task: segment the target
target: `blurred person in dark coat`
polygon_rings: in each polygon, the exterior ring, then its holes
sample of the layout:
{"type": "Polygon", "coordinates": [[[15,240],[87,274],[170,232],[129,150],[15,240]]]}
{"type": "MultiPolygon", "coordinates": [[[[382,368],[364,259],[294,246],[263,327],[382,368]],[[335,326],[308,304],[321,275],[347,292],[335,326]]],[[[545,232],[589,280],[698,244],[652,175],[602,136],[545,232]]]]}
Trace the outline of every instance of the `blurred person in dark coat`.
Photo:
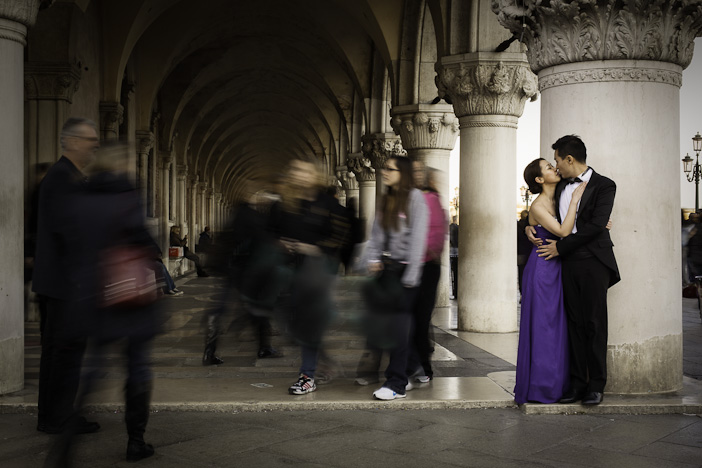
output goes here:
{"type": "Polygon", "coordinates": [[[170,247],[183,247],[183,256],[188,259],[194,262],[198,277],[207,277],[209,276],[202,267],[201,261],[199,256],[191,252],[187,245],[188,237],[186,234],[182,239],[180,236],[180,226],[172,226],[170,233],[170,247]]]}
{"type": "Polygon", "coordinates": [[[292,160],[288,166],[281,189],[281,201],[272,206],[269,227],[287,253],[287,263],[293,271],[290,289],[284,307],[288,315],[289,331],[294,339],[300,344],[302,357],[298,380],[288,389],[291,395],[302,395],[316,390],[315,375],[323,334],[330,322],[333,311],[331,293],[334,279],[339,267],[339,253],[349,234],[349,224],[338,202],[323,190],[324,182],[321,172],[312,161],[292,160]]]}
{"type": "MultiPolygon", "coordinates": [[[[78,412],[101,376],[108,344],[124,339],[123,355],[126,359],[127,375],[124,389],[125,403],[125,420],[128,436],[126,460],[135,461],[154,455],[154,448],[143,439],[148,419],[153,377],[151,367],[151,348],[153,339],[160,329],[163,322],[156,300],[157,294],[156,276],[161,269],[154,259],[160,252],[158,246],[147,230],[139,194],[128,177],[128,153],[126,145],[112,142],[100,150],[95,161],[89,168],[90,176],[83,192],[74,196],[71,202],[72,210],[74,247],[70,250],[75,266],[75,279],[79,286],[76,302],[78,308],[84,312],[84,331],[91,346],[85,361],[81,391],[77,399],[78,412]],[[105,287],[113,264],[109,263],[111,253],[117,247],[138,253],[154,279],[153,283],[136,285],[153,291],[147,303],[107,302],[105,287]]],[[[71,437],[78,417],[73,417],[74,423],[53,448],[48,459],[58,466],[70,459],[71,437]]]]}
{"type": "MultiPolygon", "coordinates": [[[[84,317],[75,303],[79,285],[76,280],[75,259],[71,254],[78,241],[74,236],[76,219],[71,216],[73,197],[84,192],[86,178],[82,171],[94,158],[99,145],[95,122],[81,118],[69,118],[63,126],[60,136],[62,156],[48,171],[40,186],[37,207],[37,225],[32,290],[39,296],[41,319],[40,328],[42,349],[41,354],[38,397],[38,430],[53,434],[63,432],[72,414],[79,383],[81,363],[85,349],[84,317]]],[[[81,420],[75,430],[84,433],[95,432],[100,428],[98,423],[81,420]]]]}

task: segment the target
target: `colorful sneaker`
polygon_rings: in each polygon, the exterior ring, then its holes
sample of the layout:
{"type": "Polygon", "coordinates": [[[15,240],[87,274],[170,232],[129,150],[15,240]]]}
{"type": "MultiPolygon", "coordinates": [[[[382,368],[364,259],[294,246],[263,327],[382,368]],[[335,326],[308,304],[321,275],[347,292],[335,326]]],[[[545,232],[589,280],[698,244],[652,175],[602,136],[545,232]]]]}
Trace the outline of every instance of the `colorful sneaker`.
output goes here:
{"type": "Polygon", "coordinates": [[[373,395],[376,399],[383,400],[392,400],[406,397],[406,394],[400,394],[387,387],[382,387],[373,393],[373,395]]]}
{"type": "Polygon", "coordinates": [[[289,389],[289,393],[292,395],[301,395],[316,391],[316,385],[314,379],[312,379],[303,374],[300,374],[298,381],[292,385],[289,389]]]}

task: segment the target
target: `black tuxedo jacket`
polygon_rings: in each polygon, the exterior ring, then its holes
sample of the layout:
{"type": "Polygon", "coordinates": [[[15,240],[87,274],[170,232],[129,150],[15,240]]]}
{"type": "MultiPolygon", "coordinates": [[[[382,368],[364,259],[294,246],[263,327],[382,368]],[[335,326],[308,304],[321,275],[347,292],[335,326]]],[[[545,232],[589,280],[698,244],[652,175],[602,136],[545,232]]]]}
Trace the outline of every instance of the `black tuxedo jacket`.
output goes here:
{"type": "MultiPolygon", "coordinates": [[[[612,211],[616,189],[616,184],[610,179],[599,174],[592,170],[592,175],[586,187],[579,206],[576,221],[577,233],[569,235],[557,242],[556,246],[560,256],[566,259],[570,253],[583,248],[587,249],[611,271],[609,286],[616,284],[620,279],[619,271],[613,251],[613,244],[610,237],[610,232],[606,227],[612,211]]],[[[557,185],[555,199],[559,222],[561,223],[559,205],[560,196],[568,182],[564,179],[557,185]]]]}
{"type": "Polygon", "coordinates": [[[74,297],[76,285],[73,273],[74,262],[70,254],[72,250],[70,243],[75,241],[75,221],[72,204],[75,196],[84,190],[84,176],[68,158],[62,156],[49,170],[40,185],[39,192],[37,231],[37,241],[32,289],[37,293],[51,298],[68,300],[74,297]]]}

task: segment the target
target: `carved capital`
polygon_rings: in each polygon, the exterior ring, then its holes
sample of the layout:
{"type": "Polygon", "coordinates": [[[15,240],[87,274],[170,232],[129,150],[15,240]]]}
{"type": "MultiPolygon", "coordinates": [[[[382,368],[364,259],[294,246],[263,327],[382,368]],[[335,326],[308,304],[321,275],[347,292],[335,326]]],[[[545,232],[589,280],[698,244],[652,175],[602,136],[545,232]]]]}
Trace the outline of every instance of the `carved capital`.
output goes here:
{"type": "Polygon", "coordinates": [[[436,82],[440,96],[449,95],[453,103],[455,114],[459,117],[471,115],[502,115],[521,116],[527,99],[535,100],[537,96],[537,78],[530,70],[523,53],[494,53],[478,52],[462,55],[442,57],[435,67],[437,72],[436,82]]]}
{"type": "Polygon", "coordinates": [[[648,61],[640,67],[632,67],[632,61],[611,60],[604,63],[606,66],[593,67],[593,63],[582,62],[559,66],[543,70],[540,74],[539,81],[539,91],[554,87],[572,84],[598,82],[656,82],[670,85],[680,88],[682,84],[682,70],[680,66],[672,63],[648,61]]]}
{"type": "Polygon", "coordinates": [[[34,26],[41,2],[46,6],[50,5],[51,2],[36,0],[6,0],[1,2],[0,3],[0,20],[7,20],[15,22],[25,26],[26,27],[34,26]]]}
{"type": "Polygon", "coordinates": [[[360,154],[348,154],[347,163],[348,170],[352,171],[358,183],[364,181],[375,181],[376,172],[372,165],[371,160],[360,154]]]}
{"type": "Polygon", "coordinates": [[[362,148],[363,156],[371,161],[373,167],[377,170],[384,168],[387,161],[390,157],[399,156],[407,156],[407,151],[403,148],[401,139],[394,134],[386,133],[380,133],[378,134],[364,135],[362,138],[362,148]]]}
{"type": "Polygon", "coordinates": [[[344,190],[351,190],[358,189],[358,182],[355,175],[353,171],[349,170],[348,166],[338,166],[336,172],[336,177],[339,182],[344,190]]]}
{"type": "Polygon", "coordinates": [[[204,195],[208,188],[208,183],[206,182],[201,182],[197,184],[197,186],[198,192],[203,195],[204,195]]]}
{"type": "Polygon", "coordinates": [[[608,0],[595,2],[590,0],[543,0],[536,2],[516,3],[512,0],[491,0],[491,8],[498,16],[498,22],[523,39],[528,48],[527,52],[532,69],[536,72],[548,67],[568,63],[598,60],[647,60],[673,63],[685,68],[691,63],[695,37],[702,34],[702,2],[689,0],[685,1],[661,0],[650,1],[628,0],[608,0]]]}
{"type": "Polygon", "coordinates": [[[164,154],[166,155],[162,155],[159,159],[161,169],[165,171],[170,170],[172,162],[172,156],[169,154],[164,154]]]}
{"type": "Polygon", "coordinates": [[[176,176],[178,181],[185,181],[187,178],[188,166],[183,164],[180,164],[176,165],[176,176]]]}
{"type": "Polygon", "coordinates": [[[154,134],[149,131],[140,131],[136,131],[136,143],[137,153],[142,154],[146,154],[153,148],[154,144],[154,134]]]}
{"type": "Polygon", "coordinates": [[[25,64],[25,74],[24,78],[25,90],[25,95],[28,100],[64,100],[70,103],[75,92],[79,87],[81,76],[81,68],[76,64],[42,63],[38,62],[29,62],[25,64]]]}
{"type": "Polygon", "coordinates": [[[396,106],[392,108],[391,113],[392,117],[391,124],[396,134],[400,135],[403,147],[408,150],[421,149],[439,149],[452,150],[459,132],[460,125],[451,105],[443,104],[419,104],[406,106],[396,106]]]}
{"type": "Polygon", "coordinates": [[[99,108],[101,123],[101,128],[105,135],[107,137],[118,134],[118,130],[123,121],[123,117],[124,109],[122,105],[116,102],[107,102],[103,101],[99,103],[99,108]]]}

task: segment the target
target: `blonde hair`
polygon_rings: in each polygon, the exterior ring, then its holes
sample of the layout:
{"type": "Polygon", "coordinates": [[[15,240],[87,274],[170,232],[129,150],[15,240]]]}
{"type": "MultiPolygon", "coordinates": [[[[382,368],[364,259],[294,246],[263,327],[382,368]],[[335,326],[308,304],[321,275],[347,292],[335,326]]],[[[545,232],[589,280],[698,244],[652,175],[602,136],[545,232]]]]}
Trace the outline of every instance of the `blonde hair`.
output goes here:
{"type": "Polygon", "coordinates": [[[282,178],[279,191],[282,205],[285,210],[294,213],[298,213],[300,206],[300,202],[308,190],[314,190],[316,193],[326,186],[326,178],[323,173],[319,164],[313,161],[298,159],[293,159],[288,164],[285,172],[282,178]],[[311,165],[314,171],[314,175],[311,187],[302,187],[296,184],[292,184],[287,180],[291,165],[296,162],[311,165]]]}

